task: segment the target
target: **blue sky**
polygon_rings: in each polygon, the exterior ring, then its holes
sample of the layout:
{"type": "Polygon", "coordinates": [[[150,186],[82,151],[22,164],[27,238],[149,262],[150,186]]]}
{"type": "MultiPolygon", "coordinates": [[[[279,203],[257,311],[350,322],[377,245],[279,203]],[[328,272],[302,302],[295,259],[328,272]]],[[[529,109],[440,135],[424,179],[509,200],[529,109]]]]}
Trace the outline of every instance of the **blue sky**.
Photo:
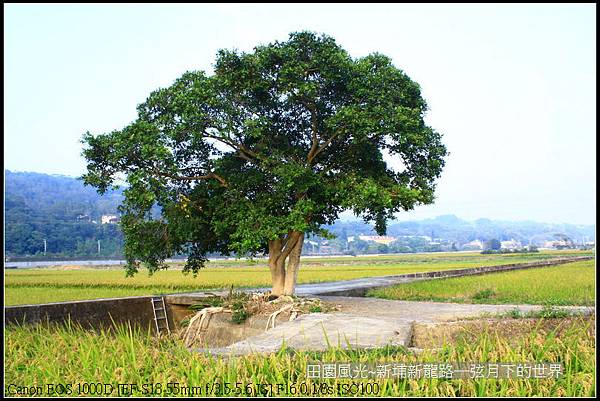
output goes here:
{"type": "Polygon", "coordinates": [[[286,39],[291,31],[312,30],[333,36],[355,58],[377,51],[387,55],[414,80],[420,84],[430,109],[426,121],[443,134],[450,156],[438,186],[436,203],[397,216],[402,220],[453,214],[466,219],[485,218],[590,224],[595,222],[596,108],[596,8],[594,4],[565,5],[411,5],[393,4],[199,5],[30,5],[4,4],[4,152],[6,169],[78,176],[85,170],[79,140],[85,131],[100,133],[119,129],[135,119],[135,108],[152,90],[166,86],[187,70],[211,71],[216,51],[222,47],[249,51],[257,44],[286,39]]]}

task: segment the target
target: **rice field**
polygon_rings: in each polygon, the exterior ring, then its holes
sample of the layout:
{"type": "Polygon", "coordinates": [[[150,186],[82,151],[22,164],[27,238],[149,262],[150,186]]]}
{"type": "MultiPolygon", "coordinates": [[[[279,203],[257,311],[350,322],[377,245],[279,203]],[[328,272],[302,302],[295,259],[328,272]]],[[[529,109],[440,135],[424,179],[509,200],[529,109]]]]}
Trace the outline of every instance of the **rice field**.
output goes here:
{"type": "Polygon", "coordinates": [[[285,349],[276,354],[247,356],[235,358],[215,357],[196,352],[189,352],[177,338],[158,338],[146,332],[121,326],[114,332],[93,332],[70,325],[62,326],[7,327],[5,331],[5,395],[23,395],[114,396],[128,394],[136,396],[289,396],[413,396],[417,397],[492,396],[549,396],[595,397],[595,335],[593,318],[577,318],[561,330],[560,335],[555,331],[546,332],[536,328],[518,337],[509,338],[485,329],[474,339],[458,339],[454,344],[445,344],[440,350],[426,350],[417,355],[401,347],[389,347],[371,350],[346,350],[334,348],[324,352],[295,352],[285,349]],[[497,379],[485,378],[464,379],[438,378],[313,379],[307,373],[308,364],[350,362],[373,365],[399,365],[438,364],[459,362],[490,363],[506,362],[515,363],[549,362],[562,365],[562,374],[557,378],[534,379],[530,378],[497,379]]]}
{"type": "Polygon", "coordinates": [[[595,280],[596,272],[594,260],[590,260],[543,268],[470,276],[421,281],[373,290],[366,295],[373,297],[400,300],[451,302],[464,303],[507,304],[583,305],[595,305],[595,280]]]}
{"type": "MultiPolygon", "coordinates": [[[[125,277],[124,271],[120,267],[95,268],[74,266],[5,270],[5,305],[31,304],[75,300],[160,294],[228,288],[257,287],[269,287],[271,280],[266,261],[261,259],[248,260],[229,260],[211,261],[196,277],[181,274],[181,265],[174,264],[171,269],[158,272],[151,276],[143,270],[133,277],[125,277]]],[[[435,271],[541,260],[557,257],[592,254],[590,252],[574,251],[548,251],[531,254],[483,255],[476,253],[444,253],[318,258],[303,258],[298,278],[298,283],[314,283],[420,272],[435,271]]]]}
{"type": "MultiPolygon", "coordinates": [[[[6,326],[5,331],[5,396],[298,396],[373,396],[451,397],[496,396],[595,397],[595,322],[593,316],[563,319],[556,331],[546,324],[535,324],[520,331],[505,332],[494,330],[484,322],[474,333],[454,336],[440,347],[415,353],[403,347],[387,347],[369,350],[332,348],[324,352],[295,351],[285,348],[274,354],[256,354],[239,357],[213,356],[200,352],[192,352],[175,336],[156,336],[137,327],[119,326],[112,330],[88,330],[68,322],[63,325],[6,326]],[[371,365],[418,366],[458,363],[553,363],[561,366],[562,374],[557,378],[466,379],[377,377],[366,379],[315,379],[308,374],[309,365],[345,362],[371,365]]],[[[196,277],[182,275],[180,270],[161,271],[150,277],[143,271],[132,278],[126,278],[121,270],[77,267],[13,270],[5,271],[5,304],[36,303],[75,299],[152,294],[228,287],[269,286],[270,276],[264,261],[214,261],[196,277]]],[[[594,304],[595,261],[584,261],[546,268],[417,282],[378,291],[393,291],[370,295],[411,299],[451,300],[455,302],[594,304]]],[[[461,253],[377,256],[350,258],[305,258],[299,276],[299,283],[315,282],[523,262],[554,257],[590,254],[581,252],[543,252],[538,254],[512,255],[483,255],[476,253],[461,253]]]]}

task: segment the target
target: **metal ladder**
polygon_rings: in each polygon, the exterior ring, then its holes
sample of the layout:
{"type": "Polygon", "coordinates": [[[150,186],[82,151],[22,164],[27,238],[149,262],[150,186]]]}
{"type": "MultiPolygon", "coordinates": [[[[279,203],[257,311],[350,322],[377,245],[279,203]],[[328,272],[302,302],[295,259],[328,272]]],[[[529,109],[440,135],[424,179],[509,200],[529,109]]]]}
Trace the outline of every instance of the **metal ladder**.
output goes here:
{"type": "Polygon", "coordinates": [[[151,300],[156,328],[158,334],[165,331],[170,334],[170,330],[166,310],[166,306],[164,301],[164,297],[152,297],[151,300]]]}

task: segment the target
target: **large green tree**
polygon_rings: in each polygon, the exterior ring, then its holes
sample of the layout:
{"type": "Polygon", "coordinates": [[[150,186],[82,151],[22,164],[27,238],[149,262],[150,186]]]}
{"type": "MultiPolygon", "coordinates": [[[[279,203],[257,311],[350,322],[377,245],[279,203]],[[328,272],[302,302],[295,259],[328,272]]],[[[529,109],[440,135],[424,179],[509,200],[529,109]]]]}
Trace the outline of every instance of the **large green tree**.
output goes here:
{"type": "Polygon", "coordinates": [[[225,50],[219,51],[212,76],[200,71],[186,72],[169,87],[155,91],[139,106],[137,119],[123,129],[98,136],[86,133],[82,139],[87,166],[84,182],[97,188],[102,193],[122,179],[126,180],[125,200],[121,207],[128,273],[135,273],[142,262],[152,271],[166,267],[163,260],[175,253],[185,252],[189,255],[185,270],[196,273],[206,260],[205,255],[211,252],[242,255],[267,253],[272,279],[272,292],[277,295],[294,293],[304,236],[308,233],[327,235],[321,226],[334,222],[341,211],[350,210],[368,222],[374,222],[377,233],[384,234],[387,221],[397,212],[433,202],[435,183],[443,168],[446,151],[439,133],[426,125],[423,119],[427,108],[419,87],[387,57],[376,53],[355,60],[330,37],[309,32],[292,33],[287,41],[258,46],[250,53],[225,50]],[[392,169],[383,158],[385,152],[403,168],[392,169]],[[160,205],[160,216],[152,216],[151,209],[154,204],[160,205]]]}

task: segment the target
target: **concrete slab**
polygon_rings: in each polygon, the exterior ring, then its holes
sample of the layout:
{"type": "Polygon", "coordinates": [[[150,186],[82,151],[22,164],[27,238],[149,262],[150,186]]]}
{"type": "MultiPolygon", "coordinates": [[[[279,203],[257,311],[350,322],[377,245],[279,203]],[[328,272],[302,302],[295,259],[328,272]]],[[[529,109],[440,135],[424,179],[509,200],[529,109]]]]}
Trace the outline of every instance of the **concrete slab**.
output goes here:
{"type": "Polygon", "coordinates": [[[264,333],[233,344],[227,347],[216,349],[202,350],[218,354],[229,354],[238,355],[252,353],[266,353],[277,352],[284,344],[287,348],[297,350],[326,350],[329,346],[345,348],[364,348],[381,347],[387,345],[408,345],[412,322],[404,320],[385,320],[341,313],[330,314],[315,313],[303,316],[292,322],[286,322],[264,333]]]}
{"type": "MultiPolygon", "coordinates": [[[[541,305],[482,305],[430,302],[396,301],[371,298],[359,298],[335,296],[320,296],[322,300],[341,306],[341,312],[328,314],[318,313],[303,315],[294,321],[281,324],[266,332],[223,348],[196,350],[221,355],[241,355],[253,353],[268,353],[277,352],[285,344],[288,349],[323,351],[331,346],[345,348],[373,348],[392,345],[409,347],[414,322],[425,323],[433,323],[468,318],[474,318],[503,313],[517,309],[523,313],[543,309],[541,305]]],[[[596,312],[594,307],[570,307],[566,306],[560,308],[576,313],[588,314],[596,312]]]]}

